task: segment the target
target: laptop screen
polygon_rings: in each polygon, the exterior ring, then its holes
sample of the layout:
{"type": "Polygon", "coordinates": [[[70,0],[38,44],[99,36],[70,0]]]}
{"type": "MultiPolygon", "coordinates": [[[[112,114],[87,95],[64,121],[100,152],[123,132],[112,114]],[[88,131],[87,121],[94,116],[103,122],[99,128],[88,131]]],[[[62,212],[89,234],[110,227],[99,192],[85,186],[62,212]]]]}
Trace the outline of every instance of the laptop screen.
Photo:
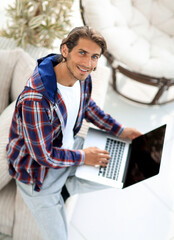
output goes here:
{"type": "Polygon", "coordinates": [[[166,125],[164,125],[160,127],[133,140],[132,143],[129,161],[127,168],[127,171],[125,180],[124,187],[127,187],[131,185],[156,175],[159,173],[161,159],[163,146],[166,127],[166,125]]]}

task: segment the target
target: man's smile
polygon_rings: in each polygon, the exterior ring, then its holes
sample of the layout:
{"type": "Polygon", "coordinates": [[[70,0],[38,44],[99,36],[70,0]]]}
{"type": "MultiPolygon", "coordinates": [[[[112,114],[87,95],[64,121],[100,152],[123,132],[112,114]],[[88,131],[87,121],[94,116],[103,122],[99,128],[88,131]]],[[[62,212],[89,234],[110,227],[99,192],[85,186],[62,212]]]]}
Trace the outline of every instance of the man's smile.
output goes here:
{"type": "Polygon", "coordinates": [[[87,69],[78,65],[77,68],[84,73],[86,73],[90,71],[92,69],[87,68],[87,69]]]}

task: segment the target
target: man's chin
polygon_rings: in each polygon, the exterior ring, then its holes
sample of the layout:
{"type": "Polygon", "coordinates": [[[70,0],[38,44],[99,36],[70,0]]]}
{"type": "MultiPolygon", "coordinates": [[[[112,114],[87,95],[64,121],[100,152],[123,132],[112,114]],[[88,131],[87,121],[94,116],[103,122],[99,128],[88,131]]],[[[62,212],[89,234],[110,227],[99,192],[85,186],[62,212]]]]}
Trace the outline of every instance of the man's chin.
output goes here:
{"type": "Polygon", "coordinates": [[[82,78],[82,77],[78,79],[81,81],[85,81],[85,79],[90,75],[86,75],[88,76],[82,78]]]}
{"type": "Polygon", "coordinates": [[[79,80],[83,81],[89,76],[91,72],[89,72],[83,75],[80,75],[79,78],[79,80]]]}

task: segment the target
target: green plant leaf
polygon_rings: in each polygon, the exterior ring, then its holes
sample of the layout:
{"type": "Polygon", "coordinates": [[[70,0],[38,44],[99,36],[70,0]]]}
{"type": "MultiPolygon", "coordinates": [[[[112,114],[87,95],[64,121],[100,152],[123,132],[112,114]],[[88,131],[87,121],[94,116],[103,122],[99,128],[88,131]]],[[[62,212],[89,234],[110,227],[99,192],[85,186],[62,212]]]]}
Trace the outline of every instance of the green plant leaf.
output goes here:
{"type": "Polygon", "coordinates": [[[39,16],[34,17],[29,21],[28,26],[32,29],[39,27],[44,19],[44,16],[43,15],[39,15],[39,16]]]}
{"type": "Polygon", "coordinates": [[[6,11],[7,15],[10,20],[10,24],[7,24],[7,28],[1,31],[0,35],[11,37],[17,40],[18,45],[25,47],[29,43],[38,46],[52,48],[53,43],[56,38],[63,38],[72,24],[70,24],[71,8],[74,1],[72,0],[29,0],[31,1],[25,0],[16,0],[12,6],[9,5],[6,11]]]}

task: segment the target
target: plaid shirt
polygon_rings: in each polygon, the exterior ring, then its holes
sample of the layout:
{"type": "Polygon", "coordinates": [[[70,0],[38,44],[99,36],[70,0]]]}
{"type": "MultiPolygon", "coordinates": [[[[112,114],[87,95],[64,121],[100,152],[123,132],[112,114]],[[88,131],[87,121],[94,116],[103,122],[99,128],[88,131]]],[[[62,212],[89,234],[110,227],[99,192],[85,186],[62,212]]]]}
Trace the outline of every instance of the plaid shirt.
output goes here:
{"type": "MultiPolygon", "coordinates": [[[[62,149],[62,129],[66,128],[67,116],[66,108],[61,95],[57,86],[56,78],[53,67],[56,65],[59,55],[52,54],[39,60],[32,77],[28,81],[23,91],[18,97],[10,129],[9,142],[7,146],[7,151],[9,162],[9,172],[12,177],[27,184],[31,183],[35,183],[35,190],[39,192],[49,168],[63,168],[83,164],[85,156],[83,150],[74,150],[62,149]]],[[[74,137],[80,129],[84,118],[88,121],[93,123],[100,128],[111,132],[118,136],[121,133],[123,129],[121,125],[114,120],[110,115],[104,113],[95,103],[91,98],[91,93],[92,85],[90,76],[88,76],[85,81],[80,81],[81,91],[81,102],[79,111],[73,131],[74,131],[74,137]]]]}

